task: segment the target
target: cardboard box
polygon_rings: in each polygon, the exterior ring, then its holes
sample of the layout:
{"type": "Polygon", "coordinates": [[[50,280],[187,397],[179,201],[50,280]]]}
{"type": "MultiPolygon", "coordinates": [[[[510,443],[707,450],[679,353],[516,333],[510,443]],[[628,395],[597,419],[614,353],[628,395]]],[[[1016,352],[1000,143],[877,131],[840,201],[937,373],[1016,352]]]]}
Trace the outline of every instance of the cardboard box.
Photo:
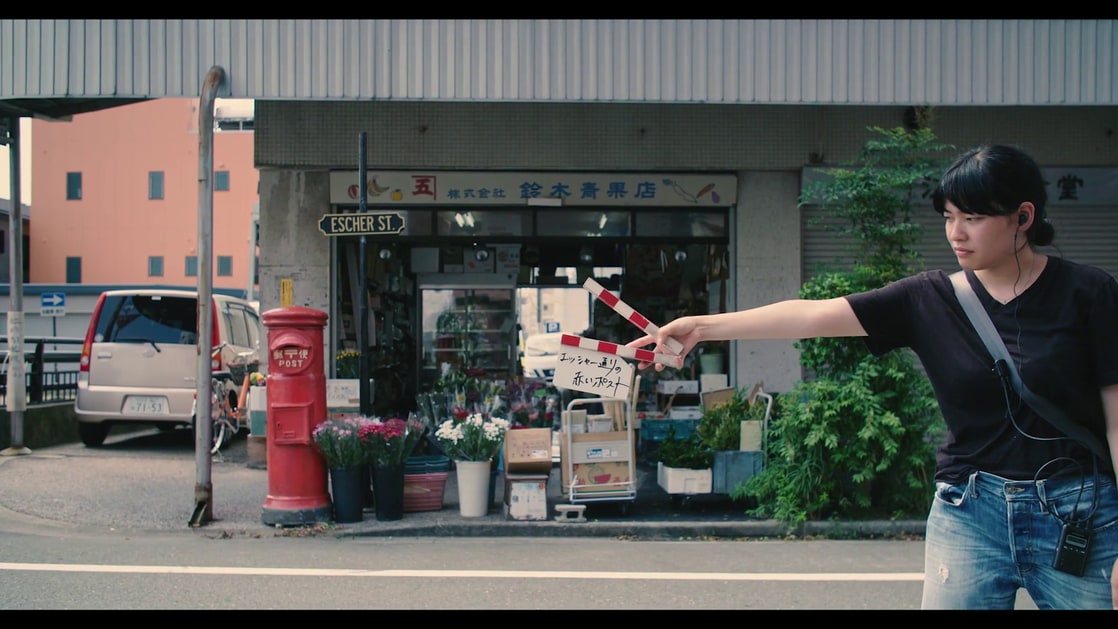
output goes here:
{"type": "Polygon", "coordinates": [[[657,382],[656,387],[656,392],[662,394],[668,395],[677,394],[699,394],[699,380],[662,380],[657,382]]]}
{"type": "Polygon", "coordinates": [[[690,420],[697,419],[701,420],[703,413],[702,408],[697,406],[687,406],[683,407],[674,407],[670,409],[669,416],[670,419],[681,420],[690,420]]]}
{"type": "Polygon", "coordinates": [[[709,410],[721,404],[731,401],[736,391],[734,387],[712,390],[705,390],[701,395],[702,406],[704,410],[709,410]]]}
{"type": "MultiPolygon", "coordinates": [[[[633,480],[630,474],[630,464],[626,462],[604,462],[602,463],[588,463],[574,464],[572,472],[577,484],[576,494],[588,494],[600,492],[618,492],[634,490],[633,480]]],[[[562,487],[562,494],[566,497],[570,492],[570,480],[569,475],[562,487]]],[[[563,473],[568,474],[565,468],[563,473]]]]}
{"type": "Polygon", "coordinates": [[[704,393],[708,391],[723,389],[727,388],[728,384],[728,374],[718,373],[716,374],[706,374],[700,375],[700,391],[704,393]]]}
{"type": "Polygon", "coordinates": [[[592,433],[601,433],[613,431],[613,419],[608,415],[594,415],[587,417],[586,424],[586,428],[585,432],[592,433]]]}
{"type": "Polygon", "coordinates": [[[578,484],[576,492],[580,494],[595,492],[615,492],[633,489],[635,481],[630,472],[635,460],[635,444],[630,441],[628,431],[615,431],[606,433],[570,434],[571,446],[567,445],[568,435],[559,434],[560,447],[561,489],[562,495],[569,495],[572,473],[578,484]]]}
{"type": "Polygon", "coordinates": [[[521,520],[546,520],[548,516],[547,491],[548,475],[526,474],[507,474],[505,478],[504,503],[506,519],[521,520]]]}
{"type": "Polygon", "coordinates": [[[738,450],[745,451],[758,451],[762,450],[763,436],[763,421],[759,420],[744,420],[740,422],[741,426],[740,446],[738,450]]]}
{"type": "Polygon", "coordinates": [[[570,428],[572,432],[587,432],[586,427],[586,423],[588,415],[585,409],[579,410],[562,410],[561,424],[565,429],[570,428]]]}
{"type": "Polygon", "coordinates": [[[549,474],[552,466],[552,457],[551,453],[552,439],[550,428],[526,428],[509,430],[506,434],[504,449],[504,461],[503,468],[506,473],[541,474],[549,474]]]}
{"type": "Polygon", "coordinates": [[[664,466],[662,462],[658,462],[657,479],[658,484],[668,494],[702,494],[711,493],[713,477],[711,468],[698,470],[683,468],[675,468],[664,466]]]}

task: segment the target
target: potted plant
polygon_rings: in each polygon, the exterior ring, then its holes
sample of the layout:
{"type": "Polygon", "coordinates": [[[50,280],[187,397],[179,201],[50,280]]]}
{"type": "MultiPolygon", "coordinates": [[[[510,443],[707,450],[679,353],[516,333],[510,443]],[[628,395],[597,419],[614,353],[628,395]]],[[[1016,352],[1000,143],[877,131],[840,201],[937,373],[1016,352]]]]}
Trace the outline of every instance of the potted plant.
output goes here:
{"type": "Polygon", "coordinates": [[[347,415],[328,419],[318,424],[311,433],[317,450],[322,454],[328,469],[342,469],[367,465],[367,454],[360,435],[361,428],[371,423],[371,419],[360,415],[347,415]]]}
{"type": "Polygon", "coordinates": [[[692,433],[681,439],[676,437],[675,427],[670,426],[666,437],[660,444],[656,452],[657,460],[657,482],[668,494],[695,494],[710,493],[712,477],[713,451],[702,440],[698,432],[692,433]]]}
{"type": "Polygon", "coordinates": [[[335,522],[360,522],[363,518],[363,511],[368,484],[368,463],[367,454],[360,435],[361,429],[371,422],[369,418],[358,415],[348,415],[325,420],[316,426],[312,432],[312,438],[318,451],[322,454],[329,472],[335,522]]]}
{"type": "Polygon", "coordinates": [[[383,421],[376,417],[360,428],[358,433],[366,453],[366,460],[372,467],[372,481],[377,519],[387,521],[401,519],[403,512],[405,463],[424,434],[427,427],[418,419],[391,418],[383,421]]]}
{"type": "Polygon", "coordinates": [[[698,438],[712,451],[712,493],[732,494],[734,489],[760,471],[763,461],[760,438],[772,398],[763,392],[759,383],[749,390],[737,388],[729,399],[705,409],[697,429],[698,438]]]}
{"type": "Polygon", "coordinates": [[[493,459],[503,443],[510,423],[505,419],[479,413],[472,413],[461,419],[450,419],[443,422],[436,431],[435,436],[441,448],[455,463],[458,485],[460,514],[464,517],[480,517],[488,511],[490,473],[493,459]]]}
{"type": "Polygon", "coordinates": [[[359,370],[360,352],[353,350],[342,350],[337,353],[335,358],[336,362],[337,377],[341,379],[355,379],[359,378],[359,370]]]}
{"type": "Polygon", "coordinates": [[[410,418],[406,420],[399,418],[391,418],[382,421],[378,418],[373,418],[359,429],[359,436],[366,453],[366,461],[375,467],[388,466],[403,466],[422,438],[426,430],[425,424],[417,418],[410,418]]]}

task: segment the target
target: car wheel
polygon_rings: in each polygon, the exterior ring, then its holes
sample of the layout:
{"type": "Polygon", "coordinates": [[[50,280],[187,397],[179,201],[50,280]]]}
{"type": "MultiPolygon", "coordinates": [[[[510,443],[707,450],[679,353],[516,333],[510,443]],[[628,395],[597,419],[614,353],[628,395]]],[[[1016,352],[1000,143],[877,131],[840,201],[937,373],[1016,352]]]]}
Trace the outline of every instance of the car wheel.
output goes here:
{"type": "Polygon", "coordinates": [[[100,423],[78,423],[78,429],[79,437],[84,445],[88,447],[94,447],[101,446],[108,434],[110,427],[108,424],[100,423]]]}

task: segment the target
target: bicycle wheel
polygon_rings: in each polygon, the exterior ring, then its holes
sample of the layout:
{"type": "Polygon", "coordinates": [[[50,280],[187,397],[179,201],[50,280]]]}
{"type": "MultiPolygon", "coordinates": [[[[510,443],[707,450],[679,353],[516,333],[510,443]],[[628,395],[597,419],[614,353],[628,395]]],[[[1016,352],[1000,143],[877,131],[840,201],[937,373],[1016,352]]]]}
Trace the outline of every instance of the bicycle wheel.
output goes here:
{"type": "MultiPolygon", "coordinates": [[[[223,382],[215,378],[211,383],[211,403],[210,407],[211,415],[211,439],[210,454],[216,454],[225,443],[231,439],[232,433],[228,419],[228,403],[225,396],[225,390],[223,382]]],[[[197,406],[195,406],[195,411],[192,418],[192,427],[196,440],[198,427],[197,406]]]]}
{"type": "Polygon", "coordinates": [[[228,381],[216,378],[212,380],[211,393],[212,439],[211,454],[216,454],[226,443],[230,441],[236,432],[235,419],[232,415],[228,394],[226,387],[228,381]]]}

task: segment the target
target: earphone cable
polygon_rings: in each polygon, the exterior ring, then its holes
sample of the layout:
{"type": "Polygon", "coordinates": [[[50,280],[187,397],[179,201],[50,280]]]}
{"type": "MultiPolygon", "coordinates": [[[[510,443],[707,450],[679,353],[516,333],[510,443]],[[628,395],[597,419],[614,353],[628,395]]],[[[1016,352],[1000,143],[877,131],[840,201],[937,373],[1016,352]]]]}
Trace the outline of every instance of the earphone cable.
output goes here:
{"type": "Polygon", "coordinates": [[[1097,510],[1099,489],[1098,461],[1096,457],[1092,457],[1093,467],[1093,479],[1091,507],[1087,514],[1081,519],[1076,517],[1080,500],[1086,488],[1085,477],[1082,464],[1068,457],[1058,457],[1049,461],[1040,467],[1034,475],[1033,480],[1034,486],[1040,479],[1041,472],[1051,464],[1060,461],[1071,461],[1079,468],[1080,486],[1070,517],[1062,516],[1057,509],[1049,504],[1045,495],[1038,494],[1039,500],[1045,511],[1049,512],[1058,520],[1066,525],[1083,525],[1088,526],[1097,510]]]}

